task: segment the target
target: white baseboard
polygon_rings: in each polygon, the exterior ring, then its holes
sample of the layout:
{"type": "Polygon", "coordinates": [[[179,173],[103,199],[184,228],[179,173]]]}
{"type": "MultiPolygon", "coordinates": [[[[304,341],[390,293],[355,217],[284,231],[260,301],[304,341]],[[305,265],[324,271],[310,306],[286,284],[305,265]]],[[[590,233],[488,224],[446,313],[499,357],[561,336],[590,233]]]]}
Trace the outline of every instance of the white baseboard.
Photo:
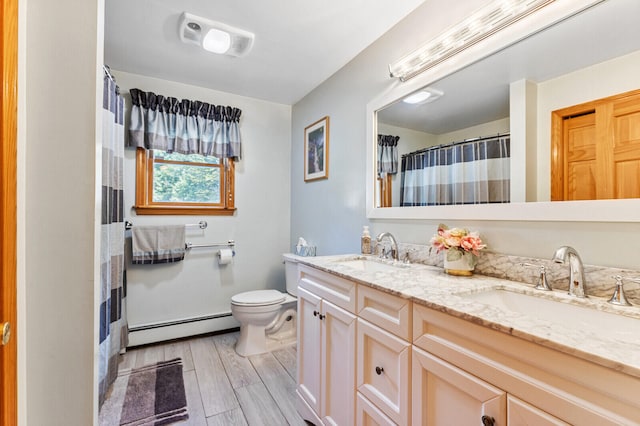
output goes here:
{"type": "Polygon", "coordinates": [[[149,325],[141,326],[130,326],[129,339],[128,347],[136,346],[203,334],[231,329],[240,327],[240,323],[235,320],[231,315],[214,318],[192,321],[177,324],[169,323],[167,325],[157,324],[150,327],[149,325]]]}

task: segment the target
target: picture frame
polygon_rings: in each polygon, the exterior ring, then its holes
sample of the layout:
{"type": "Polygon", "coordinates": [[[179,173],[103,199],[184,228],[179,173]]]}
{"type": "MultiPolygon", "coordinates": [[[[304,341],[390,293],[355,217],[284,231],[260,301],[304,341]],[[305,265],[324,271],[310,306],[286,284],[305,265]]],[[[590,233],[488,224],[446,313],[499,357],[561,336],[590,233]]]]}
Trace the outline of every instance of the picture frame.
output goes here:
{"type": "Polygon", "coordinates": [[[329,140],[329,117],[326,116],[306,127],[304,133],[304,178],[305,182],[328,178],[329,140]]]}

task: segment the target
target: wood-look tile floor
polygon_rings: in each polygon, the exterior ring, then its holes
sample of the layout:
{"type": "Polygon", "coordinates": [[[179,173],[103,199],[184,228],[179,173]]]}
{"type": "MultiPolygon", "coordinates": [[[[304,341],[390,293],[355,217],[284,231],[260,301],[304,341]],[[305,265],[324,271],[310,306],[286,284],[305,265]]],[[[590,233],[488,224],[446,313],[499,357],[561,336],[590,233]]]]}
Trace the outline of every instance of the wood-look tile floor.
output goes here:
{"type": "MultiPolygon", "coordinates": [[[[260,425],[276,426],[283,425],[306,425],[295,409],[296,347],[292,345],[269,353],[244,358],[236,354],[234,347],[239,332],[223,334],[130,349],[121,357],[120,368],[133,368],[156,362],[180,357],[183,361],[183,371],[189,419],[175,424],[180,426],[187,425],[201,426],[260,425]]],[[[111,389],[100,413],[100,426],[117,425],[123,397],[117,397],[120,393],[111,389]]]]}

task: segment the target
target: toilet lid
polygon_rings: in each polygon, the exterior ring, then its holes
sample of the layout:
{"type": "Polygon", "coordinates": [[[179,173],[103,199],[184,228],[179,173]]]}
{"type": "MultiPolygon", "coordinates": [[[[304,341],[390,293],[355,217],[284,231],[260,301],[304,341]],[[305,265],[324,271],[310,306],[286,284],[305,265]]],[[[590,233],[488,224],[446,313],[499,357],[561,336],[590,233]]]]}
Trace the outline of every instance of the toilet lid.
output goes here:
{"type": "Polygon", "coordinates": [[[279,291],[275,290],[255,290],[257,291],[242,292],[231,297],[231,302],[237,305],[268,305],[281,303],[285,299],[285,295],[279,291]]]}

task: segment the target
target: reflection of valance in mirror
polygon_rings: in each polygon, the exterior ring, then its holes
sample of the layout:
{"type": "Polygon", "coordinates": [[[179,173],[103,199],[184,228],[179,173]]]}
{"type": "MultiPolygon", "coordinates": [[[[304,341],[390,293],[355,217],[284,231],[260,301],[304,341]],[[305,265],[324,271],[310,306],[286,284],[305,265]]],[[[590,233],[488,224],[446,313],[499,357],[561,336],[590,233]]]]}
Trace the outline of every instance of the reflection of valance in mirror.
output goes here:
{"type": "Polygon", "coordinates": [[[400,138],[399,136],[385,135],[378,134],[378,175],[383,176],[386,174],[396,174],[398,170],[398,156],[397,145],[400,138]]]}
{"type": "Polygon", "coordinates": [[[402,155],[400,202],[400,206],[415,206],[469,204],[506,203],[510,202],[510,135],[500,135],[432,147],[402,155]]]}
{"type": "Polygon", "coordinates": [[[154,149],[185,154],[197,154],[237,160],[241,157],[241,144],[239,124],[241,110],[235,107],[214,105],[199,101],[181,100],[131,88],[132,109],[129,130],[130,136],[129,145],[146,149],[154,149]]]}

